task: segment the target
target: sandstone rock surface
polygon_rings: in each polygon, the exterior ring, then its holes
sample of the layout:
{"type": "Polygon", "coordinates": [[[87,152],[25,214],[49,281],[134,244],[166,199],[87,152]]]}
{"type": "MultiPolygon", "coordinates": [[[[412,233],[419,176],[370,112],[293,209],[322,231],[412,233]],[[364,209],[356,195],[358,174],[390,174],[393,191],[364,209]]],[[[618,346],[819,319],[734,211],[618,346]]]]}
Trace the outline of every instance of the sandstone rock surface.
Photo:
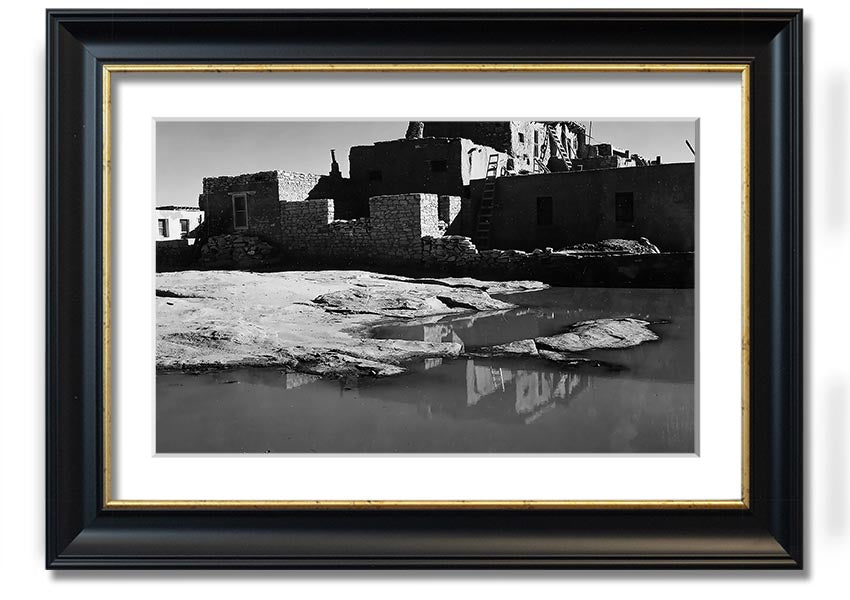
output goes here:
{"type": "Polygon", "coordinates": [[[504,344],[484,347],[468,351],[469,356],[492,357],[537,357],[554,362],[574,366],[590,364],[598,366],[615,366],[603,362],[575,355],[590,350],[627,348],[646,342],[658,340],[658,335],[649,329],[650,322],[631,318],[612,318],[586,321],[573,324],[563,333],[551,336],[514,341],[504,344]]]}
{"type": "Polygon", "coordinates": [[[631,318],[613,318],[585,321],[573,324],[563,333],[551,336],[535,338],[536,347],[562,352],[581,352],[593,349],[612,349],[632,347],[645,342],[659,340],[658,336],[649,328],[649,322],[631,318]]]}
{"type": "Polygon", "coordinates": [[[367,337],[369,328],[386,318],[416,318],[440,314],[500,309],[513,306],[491,298],[486,291],[493,283],[469,279],[470,287],[457,288],[438,280],[428,283],[400,277],[391,279],[365,271],[326,271],[252,273],[237,271],[186,271],[156,274],[156,364],[159,369],[214,369],[241,366],[278,366],[287,370],[324,376],[391,375],[403,372],[405,361],[422,358],[450,358],[458,356],[463,349],[459,343],[377,339],[367,337]]]}

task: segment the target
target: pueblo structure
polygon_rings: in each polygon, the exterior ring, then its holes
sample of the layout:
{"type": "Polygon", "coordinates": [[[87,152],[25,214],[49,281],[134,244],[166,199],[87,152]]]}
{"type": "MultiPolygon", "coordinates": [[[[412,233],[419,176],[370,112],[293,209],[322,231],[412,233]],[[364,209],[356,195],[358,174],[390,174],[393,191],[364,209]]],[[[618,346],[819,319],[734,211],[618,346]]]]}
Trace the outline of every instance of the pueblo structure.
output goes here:
{"type": "Polygon", "coordinates": [[[158,251],[157,270],[202,266],[209,268],[368,268],[414,275],[444,274],[502,279],[536,279],[559,285],[578,285],[692,287],[693,283],[695,239],[695,163],[663,164],[660,155],[650,159],[606,143],[593,144],[583,126],[571,121],[505,121],[501,122],[411,122],[405,138],[350,148],[348,177],[343,175],[332,149],[329,174],[312,174],[282,170],[204,178],[199,204],[204,216],[198,239],[179,260],[158,251]]]}

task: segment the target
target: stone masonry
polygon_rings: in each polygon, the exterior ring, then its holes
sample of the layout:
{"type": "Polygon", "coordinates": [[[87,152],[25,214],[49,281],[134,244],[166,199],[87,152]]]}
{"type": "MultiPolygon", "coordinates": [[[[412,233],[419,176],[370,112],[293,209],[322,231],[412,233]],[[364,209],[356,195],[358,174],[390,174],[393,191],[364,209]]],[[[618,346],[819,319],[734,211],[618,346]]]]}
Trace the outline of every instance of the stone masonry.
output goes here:
{"type": "Polygon", "coordinates": [[[439,216],[456,219],[460,198],[454,197],[440,198],[433,194],[401,194],[370,197],[370,217],[352,220],[334,220],[334,202],[330,198],[281,203],[282,249],[287,259],[308,259],[345,268],[374,268],[384,266],[415,273],[474,276],[495,279],[536,279],[557,284],[576,285],[581,284],[600,285],[616,276],[619,283],[651,286],[672,281],[692,286],[692,254],[637,254],[626,252],[594,252],[570,249],[557,251],[552,248],[537,249],[530,252],[512,249],[478,250],[469,237],[443,234],[446,224],[439,216]]]}
{"type": "Polygon", "coordinates": [[[422,236],[437,236],[441,234],[438,216],[438,197],[433,194],[402,194],[369,198],[370,217],[346,221],[334,221],[334,201],[330,199],[320,199],[281,203],[282,245],[289,255],[333,259],[369,260],[377,263],[396,264],[419,263],[422,259],[422,236]]]}
{"type": "Polygon", "coordinates": [[[268,264],[275,259],[276,249],[271,244],[255,236],[238,233],[210,237],[201,249],[200,263],[206,267],[225,266],[235,266],[241,268],[257,268],[268,264]]]}

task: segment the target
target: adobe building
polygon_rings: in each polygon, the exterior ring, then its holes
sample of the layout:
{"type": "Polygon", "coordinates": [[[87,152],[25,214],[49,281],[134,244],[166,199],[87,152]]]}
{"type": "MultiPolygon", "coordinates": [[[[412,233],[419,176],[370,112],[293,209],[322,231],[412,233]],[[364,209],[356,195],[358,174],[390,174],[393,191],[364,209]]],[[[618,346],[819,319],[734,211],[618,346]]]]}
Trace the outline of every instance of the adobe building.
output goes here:
{"type": "Polygon", "coordinates": [[[203,179],[203,191],[199,197],[199,205],[207,216],[206,227],[208,236],[241,233],[277,242],[281,239],[281,203],[320,198],[335,198],[338,218],[352,218],[359,216],[349,179],[343,178],[333,150],[330,174],[326,175],[279,170],[267,171],[230,176],[209,177],[203,179]]]}
{"type": "MultiPolygon", "coordinates": [[[[489,222],[489,247],[528,250],[547,247],[557,248],[607,239],[638,239],[644,236],[665,252],[692,252],[695,248],[695,194],[694,163],[672,163],[660,165],[500,177],[495,180],[494,205],[489,222]]],[[[474,237],[484,185],[484,181],[473,181],[470,199],[462,209],[462,235],[474,237]]]]}
{"type": "Polygon", "coordinates": [[[354,192],[357,196],[361,216],[367,216],[368,199],[376,196],[411,193],[424,193],[440,195],[469,196],[470,181],[486,178],[490,156],[497,155],[496,168],[500,174],[514,170],[513,159],[509,154],[487,146],[476,143],[461,137],[440,137],[406,138],[388,141],[382,141],[366,146],[354,146],[349,151],[350,178],[354,192]]]}
{"type": "Polygon", "coordinates": [[[448,122],[424,122],[423,137],[467,138],[476,144],[490,147],[511,156],[514,160],[513,172],[522,173],[545,172],[549,170],[567,170],[568,166],[563,159],[573,159],[584,153],[586,140],[583,126],[570,122],[509,121],[473,122],[446,121],[448,122]],[[561,157],[557,148],[558,141],[563,146],[566,157],[561,157]],[[555,162],[550,166],[550,160],[554,158],[555,162]]]}
{"type": "Polygon", "coordinates": [[[156,242],[192,239],[196,238],[197,229],[203,221],[204,214],[199,207],[179,206],[168,205],[155,208],[157,225],[156,242]]]}
{"type": "Polygon", "coordinates": [[[693,258],[590,258],[569,247],[614,238],[632,239],[647,238],[665,253],[692,253],[695,246],[694,202],[695,196],[694,163],[661,164],[660,157],[651,162],[608,144],[590,144],[582,126],[572,122],[504,122],[476,123],[454,122],[411,122],[406,138],[350,148],[350,176],[344,179],[333,155],[328,176],[279,170],[204,179],[200,202],[205,214],[205,236],[229,238],[209,242],[217,257],[263,240],[279,248],[284,259],[312,264],[406,265],[415,270],[450,269],[458,273],[513,274],[528,278],[535,274],[553,281],[602,283],[621,279],[636,269],[645,273],[631,283],[693,282],[693,258]]]}
{"type": "Polygon", "coordinates": [[[470,122],[449,121],[445,122],[423,122],[422,132],[424,137],[461,137],[508,154],[514,159],[514,173],[519,174],[601,169],[660,164],[661,156],[650,161],[630,152],[607,143],[593,144],[583,125],[572,121],[489,121],[470,122]]]}

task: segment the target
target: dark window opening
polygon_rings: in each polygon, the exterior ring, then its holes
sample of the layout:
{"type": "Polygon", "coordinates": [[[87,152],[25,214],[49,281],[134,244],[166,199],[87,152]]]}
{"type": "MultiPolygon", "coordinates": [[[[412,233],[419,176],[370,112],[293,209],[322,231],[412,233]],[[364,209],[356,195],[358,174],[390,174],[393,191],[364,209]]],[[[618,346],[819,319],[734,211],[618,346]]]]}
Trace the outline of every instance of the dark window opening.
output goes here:
{"type": "Polygon", "coordinates": [[[524,143],[525,141],[525,135],[522,133],[518,133],[518,139],[519,143],[524,143]]]}
{"type": "Polygon", "coordinates": [[[234,229],[243,229],[248,227],[247,214],[247,194],[235,194],[233,197],[233,209],[234,229]]]}
{"type": "Polygon", "coordinates": [[[618,222],[634,222],[634,192],[617,192],[615,195],[615,220],[618,222]]]}
{"type": "Polygon", "coordinates": [[[470,185],[466,185],[462,187],[463,198],[471,198],[471,187],[470,185]]]}
{"type": "Polygon", "coordinates": [[[552,197],[546,196],[544,197],[537,197],[536,207],[537,223],[538,226],[548,226],[553,224],[553,208],[552,197]]]}
{"type": "Polygon", "coordinates": [[[430,168],[432,172],[446,172],[448,169],[447,160],[430,160],[430,168]]]}
{"type": "Polygon", "coordinates": [[[180,219],[180,223],[181,237],[185,238],[188,236],[190,225],[189,219],[180,219]]]}
{"type": "Polygon", "coordinates": [[[160,237],[168,237],[169,234],[168,221],[167,219],[158,219],[158,231],[160,237]]]}
{"type": "Polygon", "coordinates": [[[371,181],[382,181],[382,171],[378,170],[371,170],[369,171],[368,172],[368,179],[371,181]]]}

